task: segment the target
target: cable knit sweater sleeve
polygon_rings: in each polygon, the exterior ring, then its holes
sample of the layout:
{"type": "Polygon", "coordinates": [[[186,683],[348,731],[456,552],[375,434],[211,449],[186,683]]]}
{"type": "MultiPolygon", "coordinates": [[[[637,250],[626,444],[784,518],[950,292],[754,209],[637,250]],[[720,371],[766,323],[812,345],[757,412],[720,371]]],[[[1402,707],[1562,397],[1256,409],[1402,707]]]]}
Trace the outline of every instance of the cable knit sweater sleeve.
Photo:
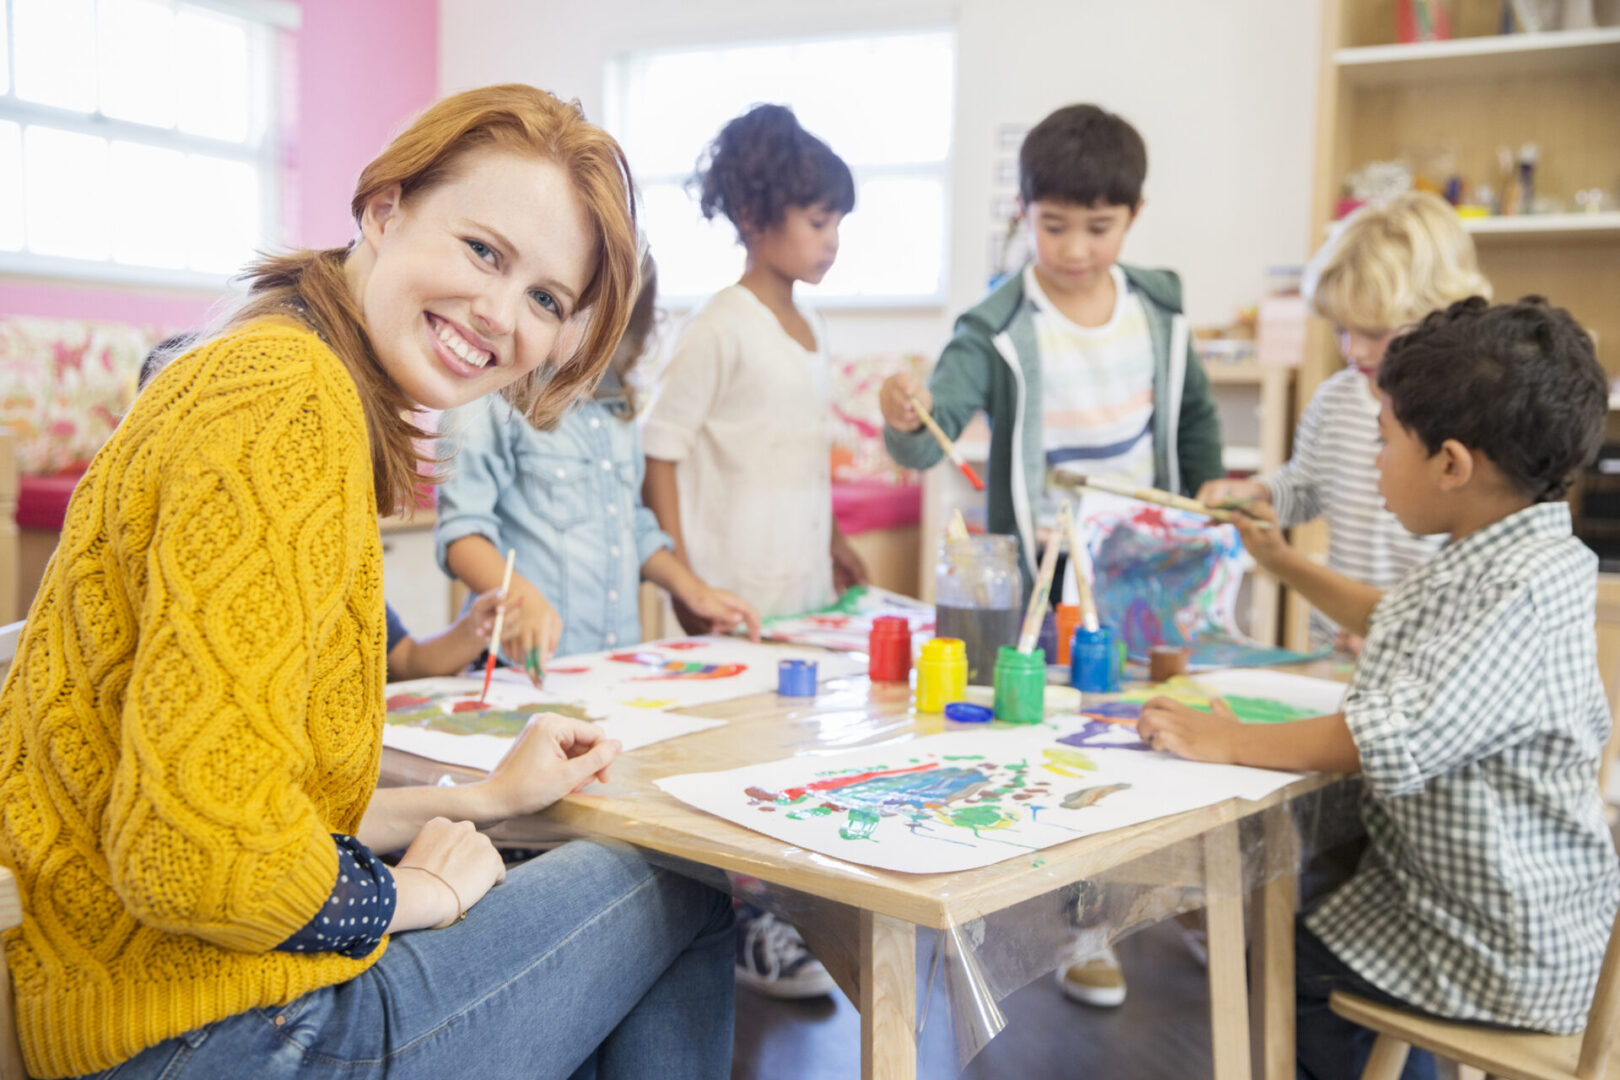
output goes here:
{"type": "MultiPolygon", "coordinates": [[[[105,513],[124,525],[111,539],[144,545],[142,593],[134,621],[135,647],[123,697],[116,769],[100,833],[113,888],[137,922],[241,952],[268,951],[304,926],[330,895],[338,871],[332,831],[352,831],[370,793],[327,788],[356,741],[323,740],[323,730],[351,727],[363,704],[328,685],[344,677],[322,645],[336,637],[380,633],[382,619],[355,617],[355,584],[367,539],[375,540],[375,510],[364,417],[343,367],[308,334],[274,327],[223,339],[188,369],[194,384],[164,379],[147,392],[175,396],[168,410],[135,409],[130,422],[160,425],[163,432],[143,441],[147,460],[126,462],[125,483],[104,490],[105,513]],[[129,537],[128,531],[150,521],[150,537],[129,537]]],[[[383,657],[381,637],[366,651],[383,657]]]]}

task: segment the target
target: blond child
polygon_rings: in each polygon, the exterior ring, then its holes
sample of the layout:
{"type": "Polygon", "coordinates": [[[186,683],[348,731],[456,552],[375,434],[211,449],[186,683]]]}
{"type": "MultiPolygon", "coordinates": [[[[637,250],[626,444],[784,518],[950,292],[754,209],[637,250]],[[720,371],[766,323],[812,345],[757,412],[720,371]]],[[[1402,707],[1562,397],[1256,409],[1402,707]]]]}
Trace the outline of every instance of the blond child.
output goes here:
{"type": "MultiPolygon", "coordinates": [[[[1374,464],[1379,448],[1376,373],[1392,338],[1430,313],[1471,295],[1490,297],[1490,286],[1479,271],[1472,243],[1450,206],[1432,193],[1413,192],[1358,210],[1316,256],[1306,276],[1313,309],[1333,324],[1347,368],[1328,378],[1315,392],[1298,426],[1291,460],[1274,472],[1249,480],[1216,479],[1202,485],[1197,497],[1206,504],[1240,501],[1270,503],[1282,525],[1291,526],[1326,517],[1330,527],[1328,566],[1339,573],[1384,588],[1437,551],[1444,537],[1415,537],[1386,509],[1378,492],[1374,464]]],[[[1338,628],[1320,612],[1312,612],[1312,640],[1322,646],[1337,642],[1355,650],[1360,642],[1352,635],[1339,636],[1338,628]]]]}

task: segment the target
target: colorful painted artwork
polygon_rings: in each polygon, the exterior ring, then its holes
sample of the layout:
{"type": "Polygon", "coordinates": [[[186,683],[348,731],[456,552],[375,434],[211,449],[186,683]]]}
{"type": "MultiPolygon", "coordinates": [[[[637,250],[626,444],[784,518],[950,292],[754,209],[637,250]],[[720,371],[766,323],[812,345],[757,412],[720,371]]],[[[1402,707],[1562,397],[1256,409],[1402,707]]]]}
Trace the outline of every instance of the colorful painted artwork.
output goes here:
{"type": "Polygon", "coordinates": [[[935,622],[934,605],[874,586],[854,586],[844,592],[833,605],[813,612],[765,619],[764,636],[771,640],[844,651],[866,653],[874,619],[883,616],[907,618],[915,647],[934,634],[935,622]]]}
{"type": "Polygon", "coordinates": [[[1087,492],[1079,504],[1080,525],[1091,566],[1092,587],[1101,620],[1113,628],[1132,659],[1145,660],[1155,645],[1189,646],[1192,670],[1302,662],[1325,653],[1297,653],[1250,641],[1238,630],[1235,607],[1247,560],[1237,530],[1191,513],[1102,493],[1087,492]]]}
{"type": "Polygon", "coordinates": [[[1238,797],[1259,799],[1296,778],[1292,773],[1185,762],[1166,754],[1075,748],[1059,741],[1068,730],[1041,727],[953,732],[901,744],[790,759],[722,772],[671,777],[658,781],[660,787],[684,802],[787,843],[865,865],[906,872],[933,873],[972,869],[1077,838],[1238,797]]]}
{"type": "Polygon", "coordinates": [[[818,665],[818,678],[822,680],[864,671],[864,661],[821,650],[766,643],[757,644],[742,638],[713,635],[643,643],[632,648],[558,658],[545,669],[545,690],[566,699],[641,707],[666,708],[698,706],[777,689],[778,661],[785,659],[814,660],[818,665]]]}
{"type": "Polygon", "coordinates": [[[1179,677],[1161,684],[1132,688],[1105,701],[1087,702],[1081,708],[1082,725],[1059,740],[1073,747],[1146,750],[1148,745],[1136,736],[1135,725],[1145,702],[1163,695],[1208,712],[1211,698],[1218,697],[1245,723],[1283,723],[1337,712],[1345,689],[1342,683],[1259,669],[1235,669],[1202,674],[1194,678],[1179,677]]]}
{"type": "Polygon", "coordinates": [[[627,751],[666,739],[721,725],[722,721],[670,713],[654,708],[572,700],[506,679],[493,680],[487,697],[481,700],[482,677],[424,679],[388,684],[383,745],[446,763],[488,770],[499,761],[534,714],[551,712],[599,723],[609,737],[619,740],[627,751]]]}

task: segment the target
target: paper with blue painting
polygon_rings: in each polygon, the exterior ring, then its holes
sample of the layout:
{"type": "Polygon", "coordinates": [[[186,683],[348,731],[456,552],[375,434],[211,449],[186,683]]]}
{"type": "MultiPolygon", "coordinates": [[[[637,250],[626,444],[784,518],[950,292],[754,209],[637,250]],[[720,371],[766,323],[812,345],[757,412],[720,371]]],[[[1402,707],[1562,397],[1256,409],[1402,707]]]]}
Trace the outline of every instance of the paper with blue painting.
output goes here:
{"type": "Polygon", "coordinates": [[[1188,646],[1191,670],[1295,663],[1327,654],[1295,652],[1258,643],[1242,634],[1236,622],[1237,598],[1249,562],[1236,529],[1196,514],[1089,490],[1079,502],[1078,521],[1084,551],[1080,569],[1089,576],[1101,623],[1112,628],[1131,659],[1145,661],[1156,645],[1188,646]]]}
{"type": "Polygon", "coordinates": [[[1299,777],[1294,773],[1191,762],[1160,752],[1071,746],[1061,740],[1086,722],[1077,717],[1050,725],[961,731],[824,755],[808,755],[718,772],[675,776],[657,780],[658,787],[687,804],[792,845],[863,865],[910,873],[944,873],[981,867],[1082,837],[1238,798],[1260,799],[1299,777]]]}

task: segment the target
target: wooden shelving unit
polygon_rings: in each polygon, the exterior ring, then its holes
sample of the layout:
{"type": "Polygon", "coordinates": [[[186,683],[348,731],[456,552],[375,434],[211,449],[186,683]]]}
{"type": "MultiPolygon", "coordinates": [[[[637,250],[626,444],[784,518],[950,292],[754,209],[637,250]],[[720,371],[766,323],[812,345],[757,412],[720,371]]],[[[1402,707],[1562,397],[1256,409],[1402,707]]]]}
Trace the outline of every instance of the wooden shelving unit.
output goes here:
{"type": "MultiPolygon", "coordinates": [[[[1620,185],[1620,125],[1615,116],[1620,98],[1620,28],[1497,36],[1498,0],[1457,0],[1450,6],[1454,41],[1395,44],[1395,0],[1324,0],[1311,236],[1325,236],[1346,174],[1368,162],[1445,153],[1468,181],[1498,186],[1497,149],[1534,142],[1540,151],[1536,180],[1537,193],[1555,196],[1571,207],[1575,191],[1596,186],[1612,192],[1620,185]]],[[[1613,376],[1620,370],[1620,213],[1566,213],[1466,220],[1497,300],[1538,293],[1573,312],[1598,339],[1599,359],[1613,376]]],[[[1324,379],[1342,366],[1328,327],[1313,319],[1295,393],[1299,410],[1324,379]]],[[[1286,608],[1285,644],[1305,643],[1307,606],[1292,597],[1286,608]]],[[[1326,550],[1326,532],[1319,524],[1296,531],[1296,543],[1312,553],[1326,550]]]]}

